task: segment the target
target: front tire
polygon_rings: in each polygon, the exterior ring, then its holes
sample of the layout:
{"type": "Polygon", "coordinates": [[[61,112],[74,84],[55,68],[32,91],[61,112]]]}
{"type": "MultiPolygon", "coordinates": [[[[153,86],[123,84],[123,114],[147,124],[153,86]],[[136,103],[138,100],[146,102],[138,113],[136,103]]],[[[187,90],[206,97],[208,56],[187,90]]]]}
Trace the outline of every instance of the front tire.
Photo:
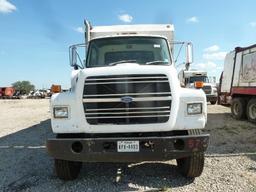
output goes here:
{"type": "MultiPolygon", "coordinates": [[[[191,156],[179,159],[176,159],[178,168],[182,175],[189,178],[194,178],[199,176],[202,174],[204,166],[204,152],[194,152],[191,156]]],[[[200,135],[202,131],[198,130],[189,130],[188,133],[190,135],[200,135]]]]}
{"type": "Polygon", "coordinates": [[[242,98],[236,97],[238,98],[233,98],[232,100],[231,107],[231,111],[234,118],[238,120],[244,119],[246,116],[246,100],[242,98]]]}
{"type": "Polygon", "coordinates": [[[82,166],[82,162],[78,162],[70,161],[65,160],[55,159],[55,170],[58,177],[63,180],[73,180],[77,178],[80,172],[82,166]]]}
{"type": "Polygon", "coordinates": [[[253,99],[250,99],[247,105],[247,111],[246,109],[247,115],[247,117],[250,122],[255,123],[256,123],[256,98],[251,98],[253,99]]]}
{"type": "Polygon", "coordinates": [[[211,105],[215,105],[217,102],[218,101],[210,101],[211,105]]]}

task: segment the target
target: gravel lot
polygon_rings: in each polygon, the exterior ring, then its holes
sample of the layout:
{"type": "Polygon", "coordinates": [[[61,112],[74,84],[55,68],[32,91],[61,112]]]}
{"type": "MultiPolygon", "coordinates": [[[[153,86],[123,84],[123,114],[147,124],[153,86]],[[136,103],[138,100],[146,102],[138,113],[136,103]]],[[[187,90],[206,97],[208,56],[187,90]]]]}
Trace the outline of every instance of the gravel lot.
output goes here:
{"type": "Polygon", "coordinates": [[[78,179],[74,181],[64,182],[58,179],[53,172],[53,160],[47,155],[44,144],[47,137],[51,136],[49,106],[49,100],[0,100],[0,191],[110,191],[218,191],[256,191],[256,126],[245,121],[237,121],[232,119],[229,108],[215,105],[215,106],[208,105],[208,122],[206,131],[211,134],[210,146],[208,150],[203,174],[194,180],[185,179],[178,173],[175,161],[161,162],[152,162],[136,164],[129,164],[95,163],[84,165],[81,173],[78,179]]]}

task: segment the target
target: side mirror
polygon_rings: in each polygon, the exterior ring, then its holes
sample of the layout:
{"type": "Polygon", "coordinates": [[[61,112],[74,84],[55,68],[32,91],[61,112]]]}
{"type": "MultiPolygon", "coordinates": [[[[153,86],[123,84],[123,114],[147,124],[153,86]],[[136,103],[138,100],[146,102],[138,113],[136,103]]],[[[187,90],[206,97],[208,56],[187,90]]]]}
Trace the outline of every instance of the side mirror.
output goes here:
{"type": "Polygon", "coordinates": [[[71,45],[69,48],[69,56],[70,66],[72,67],[76,70],[80,68],[80,69],[84,69],[85,65],[86,51],[86,44],[74,44],[76,45],[71,45]]]}
{"type": "Polygon", "coordinates": [[[187,43],[186,50],[186,65],[188,65],[192,63],[193,61],[193,47],[192,43],[187,43]]]}

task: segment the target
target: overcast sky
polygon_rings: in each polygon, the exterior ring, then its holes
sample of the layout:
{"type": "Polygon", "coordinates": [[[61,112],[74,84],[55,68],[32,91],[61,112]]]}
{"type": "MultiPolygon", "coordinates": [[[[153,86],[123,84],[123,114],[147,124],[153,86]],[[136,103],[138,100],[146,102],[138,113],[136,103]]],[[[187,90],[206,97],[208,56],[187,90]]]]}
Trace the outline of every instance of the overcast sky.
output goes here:
{"type": "Polygon", "coordinates": [[[70,85],[70,76],[71,68],[69,67],[68,52],[68,46],[72,44],[84,42],[83,35],[83,19],[86,18],[94,25],[134,24],[173,23],[175,27],[175,39],[180,40],[191,41],[194,46],[194,61],[192,68],[208,71],[209,75],[219,76],[223,68],[223,62],[226,53],[232,50],[237,46],[247,46],[256,43],[256,1],[252,0],[239,1],[225,0],[217,0],[213,1],[201,0],[194,1],[190,0],[157,0],[142,0],[138,1],[134,0],[110,0],[106,1],[98,0],[89,1],[81,0],[72,1],[54,0],[0,0],[0,86],[8,86],[12,83],[18,80],[28,80],[35,84],[37,88],[48,87],[52,84],[60,84],[67,89],[70,85]]]}

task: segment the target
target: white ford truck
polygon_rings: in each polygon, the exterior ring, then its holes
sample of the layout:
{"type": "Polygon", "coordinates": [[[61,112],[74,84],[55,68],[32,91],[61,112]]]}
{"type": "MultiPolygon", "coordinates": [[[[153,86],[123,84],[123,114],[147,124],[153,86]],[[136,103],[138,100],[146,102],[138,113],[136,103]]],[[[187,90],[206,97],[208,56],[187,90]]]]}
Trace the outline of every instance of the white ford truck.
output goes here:
{"type": "MultiPolygon", "coordinates": [[[[197,90],[181,88],[173,60],[173,37],[174,29],[173,25],[125,25],[92,27],[89,22],[85,20],[85,43],[71,46],[70,51],[70,59],[73,70],[71,80],[71,88],[69,92],[59,93],[54,94],[51,99],[51,127],[57,138],[47,138],[47,151],[55,159],[55,169],[58,177],[64,180],[71,180],[77,178],[83,162],[130,162],[177,160],[177,165],[183,175],[187,177],[197,177],[202,173],[204,164],[204,153],[208,146],[209,135],[200,133],[207,121],[207,114],[206,97],[202,90],[197,90]],[[79,53],[78,48],[83,47],[83,51],[79,53]],[[82,59],[81,54],[86,55],[82,59]]],[[[186,61],[187,66],[192,62],[192,45],[187,42],[186,47],[187,56],[186,61]]]]}

